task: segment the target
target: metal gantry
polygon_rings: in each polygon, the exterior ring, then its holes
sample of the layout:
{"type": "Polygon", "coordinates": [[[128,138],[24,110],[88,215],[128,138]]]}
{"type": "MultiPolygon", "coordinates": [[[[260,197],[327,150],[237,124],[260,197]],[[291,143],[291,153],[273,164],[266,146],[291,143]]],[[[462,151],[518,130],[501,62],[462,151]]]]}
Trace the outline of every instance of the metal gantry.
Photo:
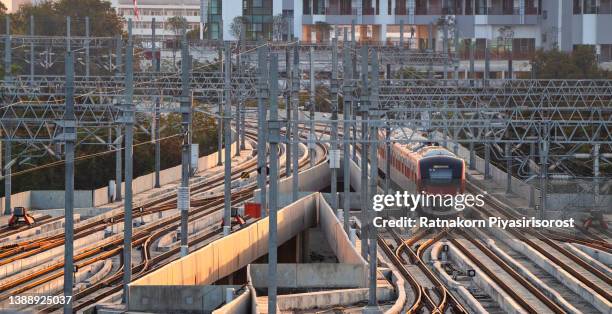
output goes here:
{"type": "MultiPolygon", "coordinates": [[[[312,45],[300,43],[234,43],[216,43],[212,50],[219,53],[217,61],[199,64],[191,57],[188,43],[182,39],[181,73],[161,71],[155,45],[152,49],[154,71],[135,72],[133,67],[134,43],[130,36],[124,44],[121,38],[15,36],[9,33],[1,38],[5,45],[5,76],[0,86],[0,125],[4,147],[6,207],[10,209],[12,142],[61,156],[53,144],[63,143],[66,162],[66,245],[65,294],[72,292],[72,250],[68,244],[73,227],[72,210],[74,147],[87,144],[108,145],[117,149],[117,196],[121,198],[122,164],[126,166],[124,261],[129,266],[131,258],[131,177],[133,129],[138,124],[137,114],[148,116],[155,120],[156,162],[156,186],[159,186],[159,115],[173,112],[182,114],[182,177],[177,206],[181,214],[181,254],[187,254],[189,199],[189,148],[191,113],[194,109],[211,110],[210,114],[218,118],[223,131],[219,138],[219,150],[225,137],[225,187],[224,234],[231,233],[231,150],[233,121],[238,139],[236,155],[243,148],[247,99],[257,99],[258,137],[258,185],[261,190],[262,216],[270,215],[269,309],[275,310],[276,213],[278,209],[278,145],[286,145],[288,156],[285,168],[292,177],[292,200],[298,199],[298,162],[300,145],[305,144],[313,167],[316,142],[330,145],[332,208],[339,212],[337,193],[338,170],[342,159],[345,195],[350,194],[349,167],[360,148],[362,225],[362,255],[371,261],[370,277],[376,274],[376,254],[375,230],[367,225],[371,197],[377,188],[377,148],[382,144],[387,150],[390,144],[420,141],[407,133],[405,139],[390,138],[389,134],[409,129],[424,133],[429,141],[438,141],[456,152],[461,144],[469,150],[469,167],[473,168],[477,149],[484,145],[485,174],[489,175],[493,155],[501,155],[508,171],[507,192],[512,192],[512,168],[520,164],[529,169],[523,178],[538,176],[541,196],[540,211],[545,211],[549,172],[569,160],[593,158],[594,199],[599,199],[602,163],[612,163],[612,82],[608,80],[497,80],[488,78],[475,80],[473,57],[470,61],[470,77],[448,79],[448,69],[456,61],[445,43],[444,52],[426,51],[357,44],[354,40],[333,41],[331,45],[312,45]],[[14,75],[9,70],[16,54],[11,50],[19,43],[29,48],[30,69],[28,74],[14,75]],[[429,72],[429,79],[396,78],[391,72],[408,65],[426,66],[429,72]],[[316,118],[315,105],[318,98],[328,98],[331,104],[331,119],[316,118]],[[53,64],[65,62],[65,74],[46,75],[32,64],[53,64]],[[83,47],[86,61],[81,75],[75,75],[73,47],[83,47]],[[278,118],[278,101],[281,97],[286,99],[287,120],[278,118]],[[307,115],[300,114],[300,91],[308,92],[307,115]],[[444,79],[433,78],[433,66],[444,68],[444,79]],[[285,57],[285,74],[278,73],[279,58],[285,57]],[[315,126],[330,130],[329,136],[317,135],[315,126]],[[117,136],[104,140],[99,134],[114,131],[117,136]],[[329,88],[330,94],[319,94],[317,84],[329,88]],[[268,162],[270,166],[270,191],[266,194],[268,162]],[[32,57],[40,50],[47,63],[32,57]],[[386,64],[386,78],[380,75],[381,64],[386,64]],[[342,117],[338,114],[340,96],[342,100],[342,117]],[[305,126],[307,137],[299,136],[305,126]],[[527,146],[529,153],[518,153],[527,146]],[[377,136],[382,129],[387,136],[377,136]],[[308,59],[299,56],[307,51],[308,59]],[[288,133],[281,137],[283,127],[288,133]],[[238,56],[233,64],[233,52],[238,56]],[[121,155],[123,141],[125,156],[121,155]]],[[[349,198],[344,196],[342,207],[344,228],[349,234],[349,198]]],[[[370,306],[376,306],[375,286],[370,286],[370,306]]],[[[124,274],[124,285],[132,279],[128,266],[124,274]]],[[[469,55],[475,55],[472,40],[469,55]]],[[[534,187],[530,199],[535,206],[534,187]]]]}

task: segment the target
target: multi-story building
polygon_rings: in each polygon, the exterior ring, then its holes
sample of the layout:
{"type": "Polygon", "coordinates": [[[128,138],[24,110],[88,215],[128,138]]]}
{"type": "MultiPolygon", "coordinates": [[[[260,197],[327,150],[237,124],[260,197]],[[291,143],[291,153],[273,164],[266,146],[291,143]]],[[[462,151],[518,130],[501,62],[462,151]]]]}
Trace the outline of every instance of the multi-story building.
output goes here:
{"type": "Polygon", "coordinates": [[[127,25],[127,20],[132,18],[132,31],[134,35],[139,37],[145,41],[149,41],[152,33],[152,24],[153,18],[155,18],[156,28],[156,36],[161,40],[173,39],[181,34],[181,29],[176,29],[168,20],[176,16],[185,17],[187,24],[187,31],[198,29],[200,24],[200,0],[137,0],[138,16],[135,13],[133,0],[115,0],[113,3],[119,15],[124,17],[127,25]]]}
{"type": "Polygon", "coordinates": [[[205,37],[212,39],[236,39],[231,27],[235,17],[242,17],[245,22],[245,36],[249,41],[261,38],[272,39],[277,16],[283,16],[283,37],[293,36],[307,42],[323,42],[341,34],[345,28],[350,31],[352,22],[356,25],[355,38],[361,41],[372,41],[388,44],[398,44],[402,32],[405,44],[416,49],[428,47],[438,50],[442,49],[443,33],[443,21],[449,25],[448,36],[452,39],[457,34],[462,40],[460,50],[466,55],[469,43],[475,43],[477,58],[483,58],[485,46],[489,47],[493,58],[506,56],[511,50],[515,59],[524,59],[540,48],[549,49],[556,47],[569,52],[577,45],[593,45],[603,62],[612,60],[612,32],[607,31],[612,28],[612,0],[139,0],[140,20],[136,20],[133,14],[133,0],[118,0],[118,14],[135,19],[134,35],[149,35],[151,18],[156,17],[163,35],[174,35],[164,22],[174,15],[186,16],[190,28],[196,28],[200,20],[200,5],[205,8],[205,37]],[[430,44],[430,28],[432,40],[430,44]]]}

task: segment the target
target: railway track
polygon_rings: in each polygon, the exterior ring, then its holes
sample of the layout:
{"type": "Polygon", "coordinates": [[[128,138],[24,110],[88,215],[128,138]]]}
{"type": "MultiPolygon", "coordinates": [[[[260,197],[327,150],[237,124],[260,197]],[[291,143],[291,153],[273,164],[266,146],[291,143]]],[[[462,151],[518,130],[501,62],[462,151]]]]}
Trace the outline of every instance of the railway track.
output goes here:
{"type": "MultiPolygon", "coordinates": [[[[134,242],[133,247],[142,246],[143,262],[132,267],[136,279],[151,270],[153,266],[158,265],[163,261],[170,258],[179,251],[177,247],[169,251],[153,257],[150,252],[151,246],[154,241],[164,235],[176,229],[178,220],[173,219],[174,224],[168,223],[167,227],[160,229],[159,225],[149,227],[150,231],[157,230],[146,236],[139,236],[146,233],[138,233],[134,235],[134,242]]],[[[74,299],[75,303],[74,309],[78,310],[89,305],[98,300],[121,290],[121,282],[124,264],[115,274],[99,283],[92,286],[76,294],[74,299]],[[113,287],[105,289],[105,293],[100,293],[99,297],[91,298],[84,298],[92,292],[99,291],[102,286],[107,287],[113,287]],[[119,284],[111,285],[119,280],[119,284]],[[82,298],[86,299],[81,302],[82,298]]],[[[199,219],[215,211],[223,208],[223,196],[219,197],[192,201],[192,206],[198,206],[191,215],[202,209],[207,208],[208,210],[202,214],[190,217],[190,220],[194,220],[199,219]]],[[[104,246],[104,248],[112,248],[103,254],[84,261],[83,264],[76,264],[81,266],[105,259],[121,253],[122,249],[118,243],[123,243],[121,238],[114,243],[104,246]]],[[[250,199],[255,188],[255,182],[252,187],[238,192],[232,193],[233,202],[240,202],[250,199]]],[[[50,275],[24,287],[20,287],[20,290],[26,291],[37,285],[62,276],[64,271],[58,271],[50,275]]],[[[156,200],[155,204],[161,204],[154,208],[160,210],[175,207],[172,200],[165,198],[161,200],[156,200]]],[[[236,179],[243,170],[251,171],[255,170],[256,162],[248,162],[249,168],[244,170],[242,166],[233,169],[232,179],[236,179]]],[[[189,240],[192,243],[198,243],[210,238],[219,232],[209,233],[202,236],[199,235],[189,240]]],[[[307,166],[307,159],[303,157],[300,163],[300,168],[307,166]]],[[[327,153],[325,146],[319,145],[322,149],[324,157],[327,153]]],[[[45,312],[51,311],[57,307],[52,307],[41,310],[45,312]]],[[[211,186],[212,182],[210,182],[200,189],[211,186]]],[[[281,169],[280,173],[282,176],[285,172],[281,169]]],[[[18,286],[14,282],[9,286],[18,286]]],[[[320,158],[319,163],[324,161],[324,158],[320,158]]],[[[122,217],[115,217],[120,220],[122,217]]],[[[154,211],[148,210],[148,212],[156,212],[154,211]]]]}
{"type": "Polygon", "coordinates": [[[429,247],[443,238],[447,231],[443,230],[436,233],[430,238],[424,239],[429,234],[431,230],[425,229],[420,229],[413,236],[408,239],[404,239],[392,228],[385,228],[384,234],[389,235],[396,247],[391,247],[387,241],[389,238],[379,233],[377,240],[383,251],[406,280],[412,289],[414,296],[414,302],[405,308],[408,313],[418,313],[423,310],[427,310],[433,313],[444,313],[451,309],[455,313],[469,313],[428,267],[423,260],[424,254],[429,247]],[[418,245],[416,251],[411,247],[422,239],[424,241],[418,245]],[[430,293],[428,287],[432,287],[435,294],[430,293]],[[403,257],[408,256],[408,261],[403,257]]]}
{"type": "MultiPolygon", "coordinates": [[[[532,229],[520,230],[508,227],[507,231],[513,236],[526,244],[545,257],[557,266],[565,271],[606,300],[612,300],[612,279],[608,274],[604,273],[557,243],[542,232],[532,229]]],[[[475,208],[475,210],[483,216],[488,217],[492,216],[503,217],[507,219],[514,219],[519,218],[514,214],[499,201],[492,199],[489,195],[489,201],[486,208],[475,208]]],[[[473,185],[471,188],[476,189],[473,185]]]]}
{"type": "Polygon", "coordinates": [[[481,242],[471,232],[456,230],[455,232],[460,236],[459,238],[449,237],[450,242],[492,280],[520,306],[526,311],[530,313],[541,313],[546,311],[546,309],[554,313],[566,313],[563,309],[543,293],[481,242]],[[465,241],[472,245],[470,249],[465,241]],[[505,272],[509,277],[503,275],[505,272]]]}

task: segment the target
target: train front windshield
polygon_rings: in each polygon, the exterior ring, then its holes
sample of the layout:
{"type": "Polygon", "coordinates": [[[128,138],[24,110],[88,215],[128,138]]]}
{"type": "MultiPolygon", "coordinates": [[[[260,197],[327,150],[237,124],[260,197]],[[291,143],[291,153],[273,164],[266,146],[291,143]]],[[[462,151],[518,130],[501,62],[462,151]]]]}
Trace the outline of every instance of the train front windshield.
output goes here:
{"type": "Polygon", "coordinates": [[[461,161],[455,158],[451,158],[447,156],[438,156],[421,159],[420,166],[421,179],[426,180],[447,182],[454,180],[460,180],[462,177],[463,165],[461,161]]]}

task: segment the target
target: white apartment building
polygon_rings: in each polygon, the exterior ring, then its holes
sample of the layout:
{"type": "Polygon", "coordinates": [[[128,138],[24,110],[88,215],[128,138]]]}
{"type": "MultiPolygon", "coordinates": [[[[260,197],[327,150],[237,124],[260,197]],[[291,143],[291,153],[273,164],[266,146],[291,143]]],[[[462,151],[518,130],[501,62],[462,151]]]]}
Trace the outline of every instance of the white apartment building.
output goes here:
{"type": "Polygon", "coordinates": [[[152,30],[152,22],[155,18],[156,30],[159,42],[173,38],[178,35],[170,26],[166,21],[175,16],[183,16],[187,21],[187,31],[197,29],[200,24],[200,0],[137,0],[138,14],[136,17],[134,10],[133,0],[114,0],[113,4],[119,16],[125,17],[124,28],[127,28],[127,20],[132,18],[132,31],[134,35],[139,37],[145,41],[151,38],[152,30]]]}
{"type": "Polygon", "coordinates": [[[282,15],[292,26],[291,34],[303,41],[312,42],[326,41],[348,29],[355,23],[357,40],[397,44],[400,38],[400,25],[403,25],[404,41],[410,44],[410,48],[422,48],[429,45],[429,27],[433,24],[433,45],[438,51],[442,46],[442,28],[439,22],[444,19],[452,21],[453,26],[448,36],[452,38],[456,29],[462,41],[462,51],[467,51],[465,45],[475,42],[477,58],[482,58],[485,45],[490,47],[493,57],[508,54],[511,45],[513,55],[519,59],[529,55],[539,48],[549,49],[555,47],[569,52],[577,45],[592,45],[604,61],[612,59],[612,20],[612,0],[138,0],[140,20],[133,15],[133,0],[114,0],[119,14],[134,20],[134,35],[150,37],[151,21],[155,16],[161,34],[165,36],[175,35],[164,25],[167,19],[176,15],[186,16],[190,29],[196,28],[200,20],[200,5],[206,8],[205,27],[212,35],[208,34],[210,39],[224,38],[234,39],[229,28],[234,18],[241,16],[246,20],[246,36],[249,41],[259,38],[271,38],[273,16],[282,15]]]}

